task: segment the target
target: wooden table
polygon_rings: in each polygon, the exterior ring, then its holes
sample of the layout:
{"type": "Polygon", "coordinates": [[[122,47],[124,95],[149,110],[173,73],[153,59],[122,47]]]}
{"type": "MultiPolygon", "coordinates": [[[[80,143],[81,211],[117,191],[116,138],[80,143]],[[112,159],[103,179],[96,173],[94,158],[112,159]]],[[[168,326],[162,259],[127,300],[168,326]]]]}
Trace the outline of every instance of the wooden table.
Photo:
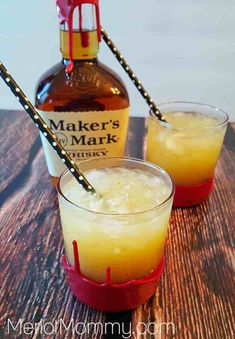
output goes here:
{"type": "MultiPolygon", "coordinates": [[[[144,305],[133,311],[117,314],[107,314],[93,310],[77,301],[69,290],[61,263],[63,245],[56,192],[51,186],[37,129],[24,112],[2,111],[0,115],[1,122],[0,133],[1,161],[0,174],[1,178],[0,189],[1,219],[0,238],[0,322],[0,338],[27,338],[20,331],[28,333],[34,328],[29,338],[130,338],[130,325],[133,332],[131,338],[187,338],[224,339],[234,338],[233,326],[235,322],[233,317],[235,296],[234,273],[234,241],[235,199],[235,124],[229,125],[220,159],[217,168],[215,190],[208,201],[196,207],[173,210],[166,250],[166,268],[156,295],[144,305]],[[40,335],[41,328],[47,321],[46,332],[50,333],[61,319],[68,325],[74,318],[74,330],[77,323],[77,331],[85,334],[79,335],[65,329],[61,320],[61,333],[49,335],[40,335]],[[33,324],[24,327],[26,321],[33,324]],[[92,331],[92,321],[96,324],[92,331]],[[34,324],[41,322],[41,327],[34,324]],[[168,328],[162,323],[168,323],[168,328]],[[18,325],[14,331],[12,327],[18,325]]],[[[141,118],[131,118],[127,154],[136,157],[143,157],[144,149],[145,119],[141,118]]]]}

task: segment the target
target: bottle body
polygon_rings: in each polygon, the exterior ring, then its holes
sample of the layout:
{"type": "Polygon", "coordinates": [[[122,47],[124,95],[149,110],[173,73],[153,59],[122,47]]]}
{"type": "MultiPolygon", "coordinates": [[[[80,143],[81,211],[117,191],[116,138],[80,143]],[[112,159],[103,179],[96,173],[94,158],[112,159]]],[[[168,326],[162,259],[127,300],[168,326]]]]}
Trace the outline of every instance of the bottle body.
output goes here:
{"type": "MultiPolygon", "coordinates": [[[[64,57],[61,63],[57,64],[44,74],[39,81],[36,91],[36,106],[39,112],[52,130],[56,135],[58,139],[76,163],[84,159],[92,157],[119,156],[123,156],[125,151],[125,147],[128,124],[129,106],[129,99],[127,91],[121,79],[110,69],[98,61],[95,55],[99,49],[96,46],[96,32],[87,32],[89,44],[86,48],[81,47],[80,33],[75,31],[73,43],[76,47],[74,51],[76,59],[73,59],[73,67],[70,73],[66,72],[70,61],[67,58],[68,51],[67,32],[65,31],[61,33],[61,49],[64,57]]],[[[49,171],[54,185],[65,168],[61,160],[48,143],[42,136],[42,140],[49,171]]]]}

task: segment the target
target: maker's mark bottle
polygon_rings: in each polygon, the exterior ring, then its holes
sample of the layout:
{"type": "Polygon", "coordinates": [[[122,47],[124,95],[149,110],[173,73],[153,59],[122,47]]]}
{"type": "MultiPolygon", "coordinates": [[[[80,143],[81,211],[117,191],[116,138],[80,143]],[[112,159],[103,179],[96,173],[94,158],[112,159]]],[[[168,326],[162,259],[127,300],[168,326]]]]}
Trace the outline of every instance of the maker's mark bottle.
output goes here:
{"type": "MultiPolygon", "coordinates": [[[[83,4],[84,0],[57,0],[60,20],[60,31],[61,51],[63,56],[62,61],[53,67],[42,76],[36,89],[36,107],[63,146],[76,162],[89,157],[123,156],[124,152],[128,125],[129,99],[125,86],[117,74],[98,61],[97,56],[99,48],[100,36],[99,9],[98,0],[89,0],[90,4],[83,4]]],[[[46,140],[42,137],[45,154],[50,175],[55,184],[65,168],[61,160],[46,140]]]]}

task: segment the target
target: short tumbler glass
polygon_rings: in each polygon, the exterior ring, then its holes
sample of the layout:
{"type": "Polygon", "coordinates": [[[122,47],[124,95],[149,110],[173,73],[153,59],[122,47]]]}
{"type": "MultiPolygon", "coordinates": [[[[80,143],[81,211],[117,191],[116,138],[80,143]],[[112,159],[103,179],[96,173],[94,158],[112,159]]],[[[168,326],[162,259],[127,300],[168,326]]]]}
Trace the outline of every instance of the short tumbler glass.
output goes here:
{"type": "MultiPolygon", "coordinates": [[[[128,158],[98,158],[79,163],[80,171],[102,168],[116,168],[136,169],[150,173],[163,182],[162,189],[167,191],[165,200],[157,205],[139,212],[124,214],[108,214],[86,209],[67,199],[64,193],[65,184],[71,179],[71,173],[67,171],[61,177],[58,184],[59,201],[66,257],[62,261],[67,274],[68,282],[75,296],[84,303],[99,310],[113,312],[119,312],[134,308],[144,303],[154,294],[164,266],[163,256],[174,193],[174,186],[170,177],[164,170],[153,164],[140,160],[128,158]]],[[[134,192],[136,199],[143,199],[144,192],[134,192]]],[[[134,182],[135,176],[131,184],[134,190],[138,185],[134,182]]],[[[161,192],[153,190],[153,194],[157,196],[161,192]]]]}
{"type": "Polygon", "coordinates": [[[176,186],[176,190],[173,205],[177,207],[190,206],[197,204],[206,199],[212,190],[214,178],[214,172],[223,142],[228,120],[228,115],[220,109],[204,104],[189,102],[168,102],[170,103],[159,104],[158,106],[162,113],[169,115],[179,114],[180,112],[193,115],[198,114],[199,118],[204,119],[205,124],[192,125],[180,127],[180,126],[175,127],[161,122],[151,115],[148,122],[147,145],[147,160],[158,165],[167,171],[171,176],[176,186]],[[211,124],[209,118],[207,125],[205,117],[212,118],[216,121],[211,124]]]}

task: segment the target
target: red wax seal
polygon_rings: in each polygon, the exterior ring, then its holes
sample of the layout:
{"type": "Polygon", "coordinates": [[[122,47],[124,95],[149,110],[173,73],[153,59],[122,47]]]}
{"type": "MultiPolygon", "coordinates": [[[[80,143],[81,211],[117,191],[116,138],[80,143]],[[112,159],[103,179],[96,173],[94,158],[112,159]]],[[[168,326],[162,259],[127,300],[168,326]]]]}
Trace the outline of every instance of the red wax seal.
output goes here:
{"type": "Polygon", "coordinates": [[[58,12],[59,19],[61,24],[67,23],[69,32],[69,45],[70,63],[66,69],[68,73],[72,71],[73,65],[73,47],[72,43],[73,23],[73,15],[75,8],[78,8],[79,14],[79,29],[81,33],[82,42],[82,46],[85,48],[89,46],[89,37],[87,33],[82,31],[82,25],[83,21],[82,14],[82,5],[87,4],[94,5],[96,11],[97,33],[98,41],[101,42],[101,30],[100,19],[99,4],[99,0],[56,0],[58,12]]]}

